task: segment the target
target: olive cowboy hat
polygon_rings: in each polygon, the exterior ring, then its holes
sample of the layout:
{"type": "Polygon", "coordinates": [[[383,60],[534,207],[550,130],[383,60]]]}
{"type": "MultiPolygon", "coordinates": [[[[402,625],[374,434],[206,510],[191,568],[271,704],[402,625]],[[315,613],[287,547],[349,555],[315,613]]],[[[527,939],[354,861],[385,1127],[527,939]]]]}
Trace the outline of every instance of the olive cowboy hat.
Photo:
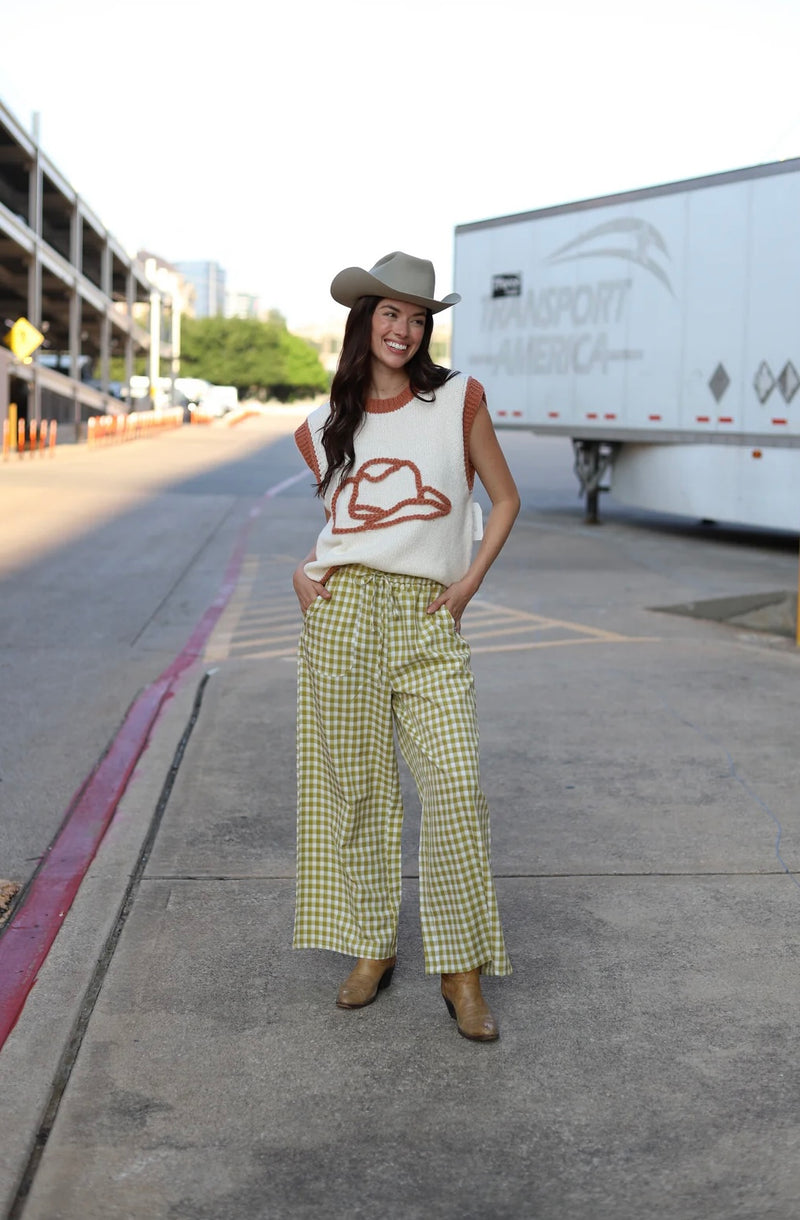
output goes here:
{"type": "Polygon", "coordinates": [[[450,293],[441,300],[434,299],[435,283],[435,274],[433,265],[430,261],[417,258],[399,251],[395,251],[382,258],[368,271],[358,267],[349,267],[338,273],[332,281],[330,290],[334,301],[351,308],[362,296],[373,296],[404,301],[421,306],[435,313],[450,307],[461,300],[460,294],[450,293]]]}

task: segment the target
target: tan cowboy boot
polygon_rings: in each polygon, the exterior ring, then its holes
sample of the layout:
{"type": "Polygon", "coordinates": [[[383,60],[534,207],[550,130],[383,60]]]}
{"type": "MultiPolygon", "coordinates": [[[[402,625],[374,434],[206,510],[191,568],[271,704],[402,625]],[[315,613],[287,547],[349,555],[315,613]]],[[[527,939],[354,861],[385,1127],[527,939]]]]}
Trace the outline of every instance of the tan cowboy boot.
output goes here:
{"type": "Polygon", "coordinates": [[[357,1009],[371,1004],[377,997],[378,991],[388,987],[391,981],[396,961],[396,956],[384,959],[359,958],[354,968],[339,990],[336,1002],[337,1006],[344,1009],[357,1009]]]}
{"type": "Polygon", "coordinates": [[[498,1039],[499,1033],[497,1025],[481,992],[480,983],[480,968],[465,972],[443,973],[441,977],[441,992],[451,1017],[456,1019],[459,1034],[467,1039],[481,1041],[493,1041],[498,1039]]]}

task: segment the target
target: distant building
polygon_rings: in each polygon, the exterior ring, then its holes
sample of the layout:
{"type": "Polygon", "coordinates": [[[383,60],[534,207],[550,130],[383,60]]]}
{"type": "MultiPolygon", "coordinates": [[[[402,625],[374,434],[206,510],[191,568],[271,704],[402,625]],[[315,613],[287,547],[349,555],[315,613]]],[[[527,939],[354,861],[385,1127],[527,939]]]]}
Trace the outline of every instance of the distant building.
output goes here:
{"type": "Polygon", "coordinates": [[[260,316],[259,308],[260,304],[257,296],[247,293],[230,291],[225,294],[225,316],[231,318],[256,318],[260,316]]]}
{"type": "Polygon", "coordinates": [[[173,282],[172,290],[173,294],[177,298],[182,316],[196,317],[196,298],[195,287],[179,270],[176,264],[169,262],[161,256],[145,249],[139,249],[136,254],[137,259],[145,268],[150,280],[156,282],[158,275],[168,271],[173,282]]]}
{"type": "Polygon", "coordinates": [[[173,264],[175,268],[194,288],[195,314],[196,318],[219,316],[225,314],[226,288],[226,275],[224,270],[218,263],[211,261],[178,261],[173,264]]]}

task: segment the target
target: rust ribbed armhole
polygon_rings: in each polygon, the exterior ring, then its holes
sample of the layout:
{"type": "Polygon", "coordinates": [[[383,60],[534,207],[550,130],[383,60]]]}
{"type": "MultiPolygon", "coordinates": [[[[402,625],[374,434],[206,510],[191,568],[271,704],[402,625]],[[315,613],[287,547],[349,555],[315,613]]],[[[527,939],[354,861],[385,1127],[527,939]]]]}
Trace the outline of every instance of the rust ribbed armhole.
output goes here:
{"type": "Polygon", "coordinates": [[[468,485],[471,491],[474,483],[475,470],[470,460],[469,453],[469,444],[471,429],[480,406],[486,404],[485,391],[481,383],[472,377],[468,377],[463,410],[463,435],[465,471],[468,485]]]}
{"type": "Polygon", "coordinates": [[[314,474],[318,484],[321,480],[322,476],[319,468],[308,422],[306,421],[294,432],[294,438],[297,446],[302,456],[314,474]]]}

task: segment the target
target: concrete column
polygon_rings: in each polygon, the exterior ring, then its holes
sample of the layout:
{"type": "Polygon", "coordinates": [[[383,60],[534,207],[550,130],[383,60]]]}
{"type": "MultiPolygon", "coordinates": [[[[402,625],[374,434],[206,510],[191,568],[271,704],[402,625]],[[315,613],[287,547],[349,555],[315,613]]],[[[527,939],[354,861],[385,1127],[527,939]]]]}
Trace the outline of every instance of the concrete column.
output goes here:
{"type": "MultiPolygon", "coordinates": [[[[38,124],[34,134],[35,140],[34,158],[30,168],[29,179],[29,225],[35,236],[33,255],[28,267],[28,288],[27,317],[37,329],[41,329],[43,320],[42,305],[42,270],[39,245],[42,233],[43,213],[43,177],[38,140],[38,124]]],[[[41,387],[36,370],[34,356],[34,366],[32,370],[32,378],[29,384],[29,398],[28,409],[29,419],[38,421],[42,419],[41,398],[41,387]]]]}
{"type": "MultiPolygon", "coordinates": [[[[31,260],[28,265],[28,290],[27,317],[37,328],[41,328],[42,318],[42,276],[38,245],[37,241],[31,260]]],[[[35,367],[35,355],[32,371],[32,378],[29,384],[28,417],[31,421],[41,419],[41,389],[35,367]]]]}
{"type": "Polygon", "coordinates": [[[171,321],[171,404],[176,405],[176,396],[175,381],[180,375],[181,313],[181,296],[179,291],[173,291],[172,298],[171,321]]]}
{"type": "Polygon", "coordinates": [[[104,303],[104,311],[100,325],[100,381],[103,392],[109,393],[110,375],[111,321],[110,315],[111,303],[112,257],[107,234],[106,233],[101,258],[101,285],[103,294],[106,299],[104,303]]]}
{"type": "MultiPolygon", "coordinates": [[[[133,337],[129,331],[125,337],[125,374],[128,408],[132,409],[133,404],[130,391],[134,367],[133,337]]],[[[133,307],[135,296],[134,276],[132,270],[128,268],[126,279],[126,302],[129,325],[132,325],[133,317],[133,307]]]]}
{"type": "Polygon", "coordinates": [[[149,370],[151,407],[156,407],[156,395],[158,391],[158,380],[160,373],[160,354],[161,338],[160,334],[161,322],[161,297],[158,290],[154,289],[150,291],[150,337],[149,370]]]}
{"type": "Polygon", "coordinates": [[[29,224],[35,235],[34,256],[29,268],[28,287],[28,318],[38,329],[42,326],[42,276],[39,252],[39,241],[42,235],[43,179],[39,148],[37,143],[29,174],[29,224]]]}
{"type": "Polygon", "coordinates": [[[38,421],[42,420],[41,387],[37,367],[34,361],[31,370],[31,379],[28,385],[29,402],[28,403],[29,419],[34,419],[38,421]]]}
{"type": "MultiPolygon", "coordinates": [[[[69,313],[69,353],[70,375],[76,383],[79,381],[80,374],[79,361],[81,350],[80,334],[82,321],[81,299],[76,282],[70,294],[69,313]]],[[[77,273],[82,271],[82,231],[83,225],[77,197],[72,207],[70,229],[70,261],[77,273]]],[[[76,384],[73,391],[74,397],[74,421],[76,442],[81,438],[81,407],[76,384]]]]}
{"type": "Polygon", "coordinates": [[[42,237],[43,179],[43,174],[40,159],[40,150],[37,142],[34,151],[34,157],[29,170],[29,197],[28,224],[38,239],[42,237]]]}
{"type": "Polygon", "coordinates": [[[10,353],[0,347],[0,426],[3,421],[8,418],[8,409],[10,398],[9,390],[12,365],[12,358],[10,353]]]}
{"type": "Polygon", "coordinates": [[[76,441],[80,439],[81,433],[80,401],[78,395],[80,344],[81,314],[81,299],[76,284],[71,289],[69,304],[69,374],[75,383],[73,391],[74,397],[74,417],[75,437],[76,441]]]}
{"type": "Polygon", "coordinates": [[[82,272],[82,239],[83,223],[77,199],[73,205],[70,220],[70,261],[72,265],[78,272],[82,272]]]}
{"type": "Polygon", "coordinates": [[[42,322],[42,271],[37,242],[32,256],[28,265],[27,308],[26,316],[33,325],[40,329],[42,322]]]}
{"type": "Polygon", "coordinates": [[[73,379],[78,380],[80,376],[79,360],[80,356],[80,334],[82,318],[81,298],[77,287],[73,286],[70,293],[69,308],[69,374],[73,379]]]}
{"type": "Polygon", "coordinates": [[[110,386],[110,360],[111,338],[111,320],[106,311],[100,319],[100,380],[102,391],[108,395],[110,386]]]}

